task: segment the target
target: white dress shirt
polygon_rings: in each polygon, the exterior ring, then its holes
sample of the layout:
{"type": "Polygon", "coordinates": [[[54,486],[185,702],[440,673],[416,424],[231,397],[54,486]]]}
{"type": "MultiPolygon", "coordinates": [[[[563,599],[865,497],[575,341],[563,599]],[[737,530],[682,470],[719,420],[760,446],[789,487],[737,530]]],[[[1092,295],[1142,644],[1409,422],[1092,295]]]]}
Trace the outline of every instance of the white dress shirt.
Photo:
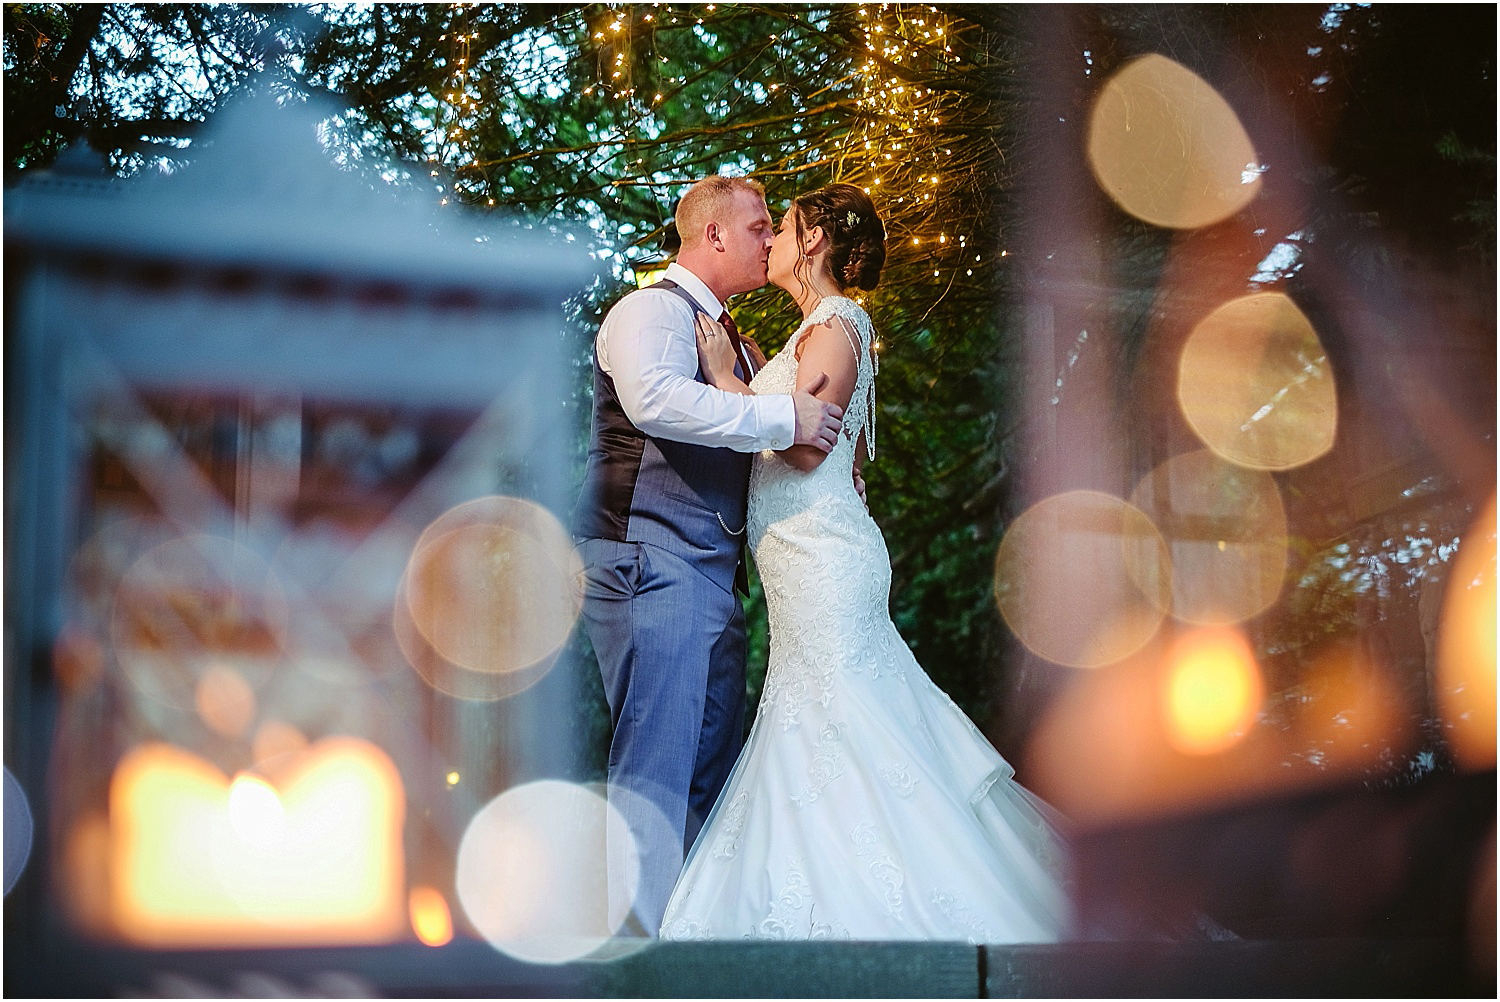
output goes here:
{"type": "MultiPolygon", "coordinates": [[[[602,370],[612,377],[621,405],[635,427],[653,437],[744,452],[786,449],[794,443],[795,411],[790,395],[755,396],[727,392],[695,380],[699,369],[693,311],[677,293],[659,288],[633,291],[614,306],[605,317],[596,340],[596,354],[602,370]]],[[[719,318],[725,309],[705,284],[689,270],[674,261],[664,275],[681,287],[714,319],[719,318]]]]}

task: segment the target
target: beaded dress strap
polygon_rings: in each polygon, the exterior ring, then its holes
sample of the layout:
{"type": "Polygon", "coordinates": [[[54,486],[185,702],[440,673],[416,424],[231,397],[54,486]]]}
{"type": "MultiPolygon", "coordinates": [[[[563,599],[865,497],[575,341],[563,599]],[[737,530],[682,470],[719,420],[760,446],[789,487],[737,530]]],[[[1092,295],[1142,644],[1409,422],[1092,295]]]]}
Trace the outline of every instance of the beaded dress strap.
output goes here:
{"type": "MultiPolygon", "coordinates": [[[[862,383],[867,383],[868,389],[863,426],[865,436],[867,457],[872,461],[875,456],[875,407],[874,378],[879,372],[878,361],[872,350],[874,331],[867,313],[848,297],[825,297],[809,315],[793,341],[794,346],[816,324],[825,322],[837,316],[859,332],[860,340],[871,342],[863,345],[856,344],[847,327],[844,332],[855,353],[858,367],[855,390],[857,394],[862,383]]],[[[856,405],[851,399],[851,409],[856,405]]]]}

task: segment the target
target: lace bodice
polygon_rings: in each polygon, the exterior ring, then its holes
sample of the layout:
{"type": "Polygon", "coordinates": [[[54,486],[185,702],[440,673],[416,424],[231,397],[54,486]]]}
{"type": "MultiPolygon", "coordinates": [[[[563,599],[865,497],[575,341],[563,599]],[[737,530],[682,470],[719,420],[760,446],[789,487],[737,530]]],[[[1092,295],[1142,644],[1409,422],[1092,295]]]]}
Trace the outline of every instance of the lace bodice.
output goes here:
{"type": "Polygon", "coordinates": [[[795,348],[812,327],[840,317],[845,323],[834,322],[834,329],[844,332],[857,359],[856,379],[836,447],[816,469],[806,474],[786,464],[772,451],[763,452],[753,463],[750,486],[750,540],[753,551],[767,524],[807,508],[825,494],[859,501],[852,482],[852,468],[862,432],[869,459],[875,456],[875,407],[874,380],[879,366],[872,349],[875,329],[866,311],[845,296],[824,297],[779,353],[752,379],[751,387],[757,394],[789,394],[795,391],[798,367],[795,348]]]}

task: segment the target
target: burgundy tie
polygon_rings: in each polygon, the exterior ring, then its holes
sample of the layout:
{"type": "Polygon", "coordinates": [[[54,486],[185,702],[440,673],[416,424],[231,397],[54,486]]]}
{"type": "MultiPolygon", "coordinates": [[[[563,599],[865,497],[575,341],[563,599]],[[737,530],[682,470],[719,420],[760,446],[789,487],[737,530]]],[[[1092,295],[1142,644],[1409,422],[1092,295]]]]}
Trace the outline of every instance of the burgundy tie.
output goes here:
{"type": "Polygon", "coordinates": [[[726,309],[719,318],[719,322],[725,329],[731,337],[742,366],[746,375],[747,380],[755,374],[748,355],[744,348],[742,339],[732,318],[726,309]]]}

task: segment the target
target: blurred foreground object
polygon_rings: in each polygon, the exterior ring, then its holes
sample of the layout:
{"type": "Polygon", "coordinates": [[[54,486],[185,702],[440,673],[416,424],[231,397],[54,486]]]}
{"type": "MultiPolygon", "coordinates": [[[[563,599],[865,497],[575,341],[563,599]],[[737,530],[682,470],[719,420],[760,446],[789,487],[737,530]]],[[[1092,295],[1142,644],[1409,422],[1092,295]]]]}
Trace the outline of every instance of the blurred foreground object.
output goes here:
{"type": "Polygon", "coordinates": [[[1495,769],[1496,759],[1496,502],[1493,494],[1465,537],[1449,575],[1438,645],[1437,681],[1439,706],[1448,729],[1448,741],[1458,762],[1467,770],[1495,769]]]}
{"type": "Polygon", "coordinates": [[[111,793],[111,912],[123,936],[146,945],[291,944],[301,942],[377,942],[398,939],[406,921],[401,834],[401,784],[389,759],[368,742],[328,738],[310,750],[277,788],[246,772],[229,781],[216,768],[182,749],[159,743],[139,746],[117,767],[111,793]]]}
{"type": "Polygon", "coordinates": [[[1019,662],[1013,716],[1029,725],[1020,777],[1073,821],[1083,934],[1126,939],[1349,937],[1434,937],[1465,954],[1477,978],[1492,981],[1494,775],[1494,514],[1495,452],[1494,61],[1488,42],[1457,58],[1470,30],[1489,38],[1493,15],[1437,21],[1366,7],[1108,10],[1050,5],[1036,11],[1022,74],[1029,87],[1023,216],[1010,243],[1026,367],[1015,434],[1023,443],[996,560],[996,599],[1019,662]],[[1466,241],[1454,240],[1453,183],[1439,135],[1472,142],[1484,204],[1466,241]],[[1395,162],[1390,149],[1409,140],[1413,154],[1395,162]]]}
{"type": "Polygon", "coordinates": [[[566,506],[563,302],[591,276],[583,255],[514,227],[441,211],[426,188],[388,164],[380,176],[337,168],[320,139],[337,111],[258,96],[244,97],[217,116],[186,167],[120,182],[90,171],[81,149],[7,193],[7,448],[6,757],[38,815],[39,859],[20,882],[6,928],[7,988],[52,995],[85,942],[196,949],[446,942],[459,837],[477,808],[508,787],[571,764],[567,673],[549,673],[572,621],[571,547],[552,513],[566,506]],[[392,614],[424,527],[475,501],[517,516],[498,528],[471,519],[478,550],[450,532],[440,556],[417,555],[440,628],[433,659],[459,656],[450,673],[527,670],[525,685],[475,694],[432,684],[432,665],[407,662],[392,614]],[[505,664],[477,664],[444,642],[478,623],[499,623],[481,638],[505,664]]]}

